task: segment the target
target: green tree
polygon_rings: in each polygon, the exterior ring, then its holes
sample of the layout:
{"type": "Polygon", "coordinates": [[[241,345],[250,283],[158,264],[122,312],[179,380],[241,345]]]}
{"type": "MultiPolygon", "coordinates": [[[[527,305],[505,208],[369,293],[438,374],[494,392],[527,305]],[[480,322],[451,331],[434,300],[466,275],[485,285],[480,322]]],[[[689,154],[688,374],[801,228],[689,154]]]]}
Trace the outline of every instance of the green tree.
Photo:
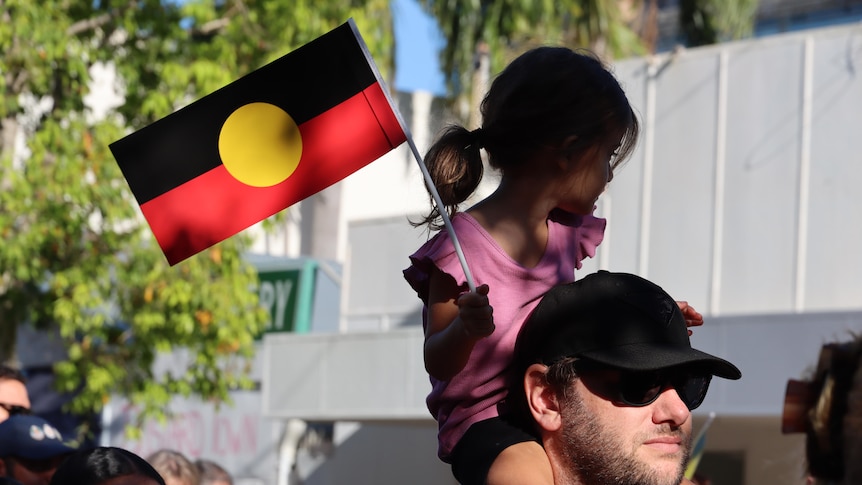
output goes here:
{"type": "Polygon", "coordinates": [[[680,27],[687,45],[692,47],[739,39],[751,36],[754,27],[759,0],[681,0],[679,14],[680,27]]]}
{"type": "Polygon", "coordinates": [[[489,72],[499,72],[511,58],[533,47],[546,44],[565,45],[574,48],[589,48],[608,58],[642,53],[644,48],[631,23],[639,15],[640,1],[576,0],[419,0],[424,8],[437,19],[447,43],[441,53],[441,66],[446,75],[449,92],[460,104],[460,115],[475,127],[478,123],[475,110],[486,86],[476,86],[486,78],[481,72],[483,56],[489,56],[489,72]]]}
{"type": "Polygon", "coordinates": [[[257,304],[255,270],[241,258],[249,243],[247,236],[237,236],[170,268],[145,223],[107,145],[282,55],[353,17],[385,73],[391,68],[392,29],[386,0],[191,0],[184,2],[161,0],[0,0],[0,188],[0,323],[0,361],[15,360],[15,333],[19,322],[57,331],[68,350],[68,359],[54,366],[61,390],[77,392],[69,411],[82,414],[97,413],[112,395],[125,396],[142,411],[138,418],[164,417],[165,404],[175,394],[219,401],[227,399],[230,388],[247,384],[247,358],[254,352],[253,336],[261,331],[267,314],[257,304]],[[104,116],[96,117],[83,101],[91,86],[90,69],[98,62],[115,68],[123,102],[104,116]],[[187,351],[189,365],[155,376],[151,366],[158,352],[187,351]]]}

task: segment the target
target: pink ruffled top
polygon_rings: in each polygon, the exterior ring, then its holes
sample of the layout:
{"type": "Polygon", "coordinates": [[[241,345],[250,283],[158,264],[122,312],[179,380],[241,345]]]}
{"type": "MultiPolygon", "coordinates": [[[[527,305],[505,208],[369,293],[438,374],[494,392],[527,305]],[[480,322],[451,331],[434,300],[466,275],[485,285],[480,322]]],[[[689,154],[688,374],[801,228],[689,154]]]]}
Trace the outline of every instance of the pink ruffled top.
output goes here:
{"type": "MultiPolygon", "coordinates": [[[[506,369],[511,359],[516,337],[523,323],[548,289],[554,285],[574,281],[574,269],[580,268],[584,258],[593,257],[604,236],[606,220],[592,216],[580,216],[554,211],[548,221],[549,237],[544,255],[535,267],[527,268],[520,265],[509,256],[469,213],[457,213],[451,221],[476,286],[488,284],[490,289],[488,297],[494,310],[495,331],[492,335],[477,342],[464,369],[449,381],[439,381],[431,376],[432,389],[426,400],[429,410],[438,422],[438,454],[444,462],[472,423],[498,416],[497,405],[506,395],[506,369]]],[[[458,285],[467,290],[466,278],[447,232],[441,231],[410,256],[411,266],[404,270],[404,276],[426,306],[423,312],[423,325],[427,325],[427,299],[432,265],[454,278],[458,285]]]]}

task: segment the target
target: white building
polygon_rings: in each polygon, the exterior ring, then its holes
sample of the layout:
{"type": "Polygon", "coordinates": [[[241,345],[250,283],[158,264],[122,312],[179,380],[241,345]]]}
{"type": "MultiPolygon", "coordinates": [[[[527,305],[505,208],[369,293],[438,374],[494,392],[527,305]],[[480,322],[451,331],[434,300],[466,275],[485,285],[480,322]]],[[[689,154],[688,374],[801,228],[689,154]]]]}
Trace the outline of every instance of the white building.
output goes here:
{"type": "MultiPolygon", "coordinates": [[[[688,300],[706,316],[706,326],[694,330],[693,346],[736,362],[744,374],[740,382],[714,381],[705,403],[695,413],[695,430],[710,411],[718,414],[708,434],[707,453],[700,467],[719,484],[801,483],[802,436],[781,436],[780,423],[785,383],[814,364],[822,342],[849,338],[849,331],[862,332],[862,170],[862,158],[855,146],[862,120],[862,26],[851,25],[707,47],[616,63],[615,68],[645,127],[637,154],[620,172],[599,202],[599,214],[610,220],[605,241],[580,275],[599,269],[633,272],[655,281],[679,299],[688,300]]],[[[428,236],[407,221],[429,208],[421,176],[409,151],[404,146],[340,183],[338,220],[335,258],[344,264],[339,332],[271,335],[263,341],[263,415],[335,422],[335,448],[327,456],[298,460],[298,477],[305,484],[369,483],[454,483],[447,467],[435,459],[435,425],[423,405],[429,387],[422,365],[420,303],[400,275],[408,257],[428,236]]],[[[403,114],[412,124],[421,153],[440,122],[426,112],[429,100],[417,95],[403,114]]]]}

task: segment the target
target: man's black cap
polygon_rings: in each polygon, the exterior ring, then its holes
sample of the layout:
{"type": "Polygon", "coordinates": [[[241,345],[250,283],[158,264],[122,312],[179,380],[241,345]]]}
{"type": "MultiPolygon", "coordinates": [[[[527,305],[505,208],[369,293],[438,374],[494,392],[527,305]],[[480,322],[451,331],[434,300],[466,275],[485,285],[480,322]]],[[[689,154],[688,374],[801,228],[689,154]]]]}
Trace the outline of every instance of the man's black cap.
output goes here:
{"type": "Polygon", "coordinates": [[[729,362],[691,347],[685,320],[676,302],[659,286],[636,275],[600,271],[575,282],[554,287],[543,298],[525,324],[517,341],[515,352],[515,363],[519,371],[534,363],[550,364],[564,357],[575,357],[626,370],[648,371],[680,366],[692,366],[717,376],[730,379],[738,379],[742,376],[738,368],[729,362]]]}

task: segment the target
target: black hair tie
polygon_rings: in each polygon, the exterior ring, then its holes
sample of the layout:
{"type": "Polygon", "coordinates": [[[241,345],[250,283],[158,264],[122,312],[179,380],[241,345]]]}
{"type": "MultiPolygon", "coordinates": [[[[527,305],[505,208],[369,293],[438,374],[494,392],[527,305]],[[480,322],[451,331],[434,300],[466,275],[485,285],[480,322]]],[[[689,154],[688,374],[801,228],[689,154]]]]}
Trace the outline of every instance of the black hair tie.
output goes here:
{"type": "Polygon", "coordinates": [[[469,132],[471,139],[471,146],[475,146],[478,150],[484,147],[484,132],[482,128],[478,128],[469,132]]]}

